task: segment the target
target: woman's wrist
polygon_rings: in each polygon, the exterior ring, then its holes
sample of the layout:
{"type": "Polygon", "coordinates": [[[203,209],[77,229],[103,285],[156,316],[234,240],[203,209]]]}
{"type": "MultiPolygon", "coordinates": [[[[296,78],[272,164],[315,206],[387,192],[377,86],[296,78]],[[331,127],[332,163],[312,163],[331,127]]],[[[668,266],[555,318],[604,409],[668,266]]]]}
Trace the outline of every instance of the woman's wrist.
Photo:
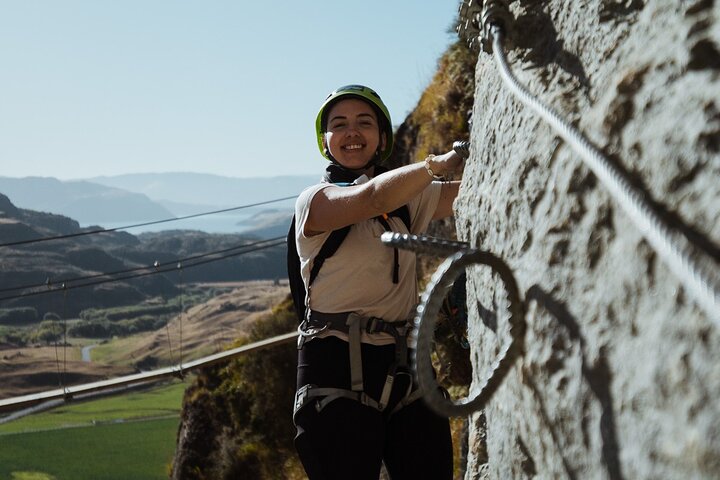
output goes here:
{"type": "Polygon", "coordinates": [[[441,168],[439,162],[435,161],[436,155],[430,154],[425,158],[424,165],[426,171],[431,178],[435,180],[438,180],[442,178],[440,172],[441,168]]]}

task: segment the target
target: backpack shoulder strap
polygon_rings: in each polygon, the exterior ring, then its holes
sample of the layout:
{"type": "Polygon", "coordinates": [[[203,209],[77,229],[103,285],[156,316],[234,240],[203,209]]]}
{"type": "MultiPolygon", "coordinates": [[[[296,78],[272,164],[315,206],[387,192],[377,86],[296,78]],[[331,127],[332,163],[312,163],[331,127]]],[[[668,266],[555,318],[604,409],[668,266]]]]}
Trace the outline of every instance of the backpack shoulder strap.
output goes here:
{"type": "Polygon", "coordinates": [[[389,217],[396,217],[400,218],[403,223],[410,233],[411,225],[410,211],[408,205],[404,205],[393,211],[388,214],[389,217]]]}
{"type": "Polygon", "coordinates": [[[409,233],[411,230],[411,224],[410,211],[408,206],[407,205],[403,205],[403,206],[398,209],[397,208],[398,214],[398,215],[403,222],[409,233]]]}
{"type": "MultiPolygon", "coordinates": [[[[287,237],[287,263],[289,284],[296,313],[300,322],[306,317],[306,291],[301,273],[300,261],[296,245],[296,218],[293,216],[287,237]]],[[[350,225],[331,232],[315,258],[312,265],[308,285],[312,285],[325,261],[327,259],[334,255],[347,236],[352,226],[350,225]]],[[[404,205],[390,213],[389,216],[396,216],[400,218],[410,233],[411,222],[409,207],[404,205]]],[[[395,248],[395,267],[393,271],[393,281],[398,284],[398,252],[395,248]]],[[[390,231],[389,224],[381,221],[385,229],[390,231]]]]}
{"type": "Polygon", "coordinates": [[[287,246],[287,263],[288,279],[294,306],[298,318],[301,322],[305,315],[305,299],[306,293],[301,274],[301,270],[300,261],[296,246],[295,231],[296,220],[294,214],[291,223],[286,240],[287,246]]]}
{"type": "Polygon", "coordinates": [[[309,285],[313,283],[326,259],[334,255],[349,233],[351,225],[332,231],[326,240],[315,258],[310,272],[309,285]]]}
{"type": "MultiPolygon", "coordinates": [[[[300,321],[304,320],[306,313],[306,291],[302,276],[299,256],[297,251],[296,240],[296,218],[293,216],[286,240],[287,246],[287,263],[288,277],[291,294],[296,313],[300,321]]],[[[340,245],[342,244],[350,230],[351,226],[347,226],[331,232],[318,253],[313,262],[310,275],[309,286],[313,283],[319,272],[325,260],[335,254],[340,245]]]]}

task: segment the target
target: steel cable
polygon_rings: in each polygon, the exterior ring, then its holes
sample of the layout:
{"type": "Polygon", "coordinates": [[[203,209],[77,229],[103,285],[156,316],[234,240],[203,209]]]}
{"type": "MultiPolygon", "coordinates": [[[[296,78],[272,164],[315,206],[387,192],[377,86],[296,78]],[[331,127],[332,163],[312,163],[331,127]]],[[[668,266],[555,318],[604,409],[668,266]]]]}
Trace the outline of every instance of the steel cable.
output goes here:
{"type": "MultiPolygon", "coordinates": [[[[182,365],[173,365],[155,370],[104,380],[37,393],[10,398],[0,399],[0,412],[17,410],[19,408],[49,400],[60,399],[67,401],[73,398],[81,398],[94,392],[109,391],[119,391],[121,387],[127,387],[179,376],[182,371],[188,372],[203,368],[233,359],[249,353],[296,341],[297,332],[292,332],[280,335],[194,360],[188,362],[182,365]]],[[[4,419],[0,419],[1,424],[4,419]]]]}
{"type": "MultiPolygon", "coordinates": [[[[70,285],[62,284],[59,288],[40,291],[30,292],[4,297],[0,297],[0,302],[2,301],[46,294],[62,290],[68,290],[132,279],[169,272],[181,268],[190,268],[221,260],[238,256],[274,247],[280,246],[286,244],[284,239],[270,244],[217,257],[211,258],[185,265],[179,263],[175,266],[163,269],[157,268],[152,271],[97,281],[83,283],[76,285],[70,285]]],[[[146,267],[142,269],[148,269],[154,267],[146,267]]]]}
{"type": "Polygon", "coordinates": [[[64,278],[52,280],[49,276],[45,282],[9,287],[0,289],[0,293],[12,291],[24,290],[32,288],[49,287],[53,285],[59,285],[82,281],[102,277],[107,277],[135,272],[172,265],[181,264],[185,262],[249,247],[264,243],[278,241],[286,238],[283,236],[251,242],[222,249],[164,262],[157,262],[151,266],[134,267],[125,269],[82,276],[64,278]]]}
{"type": "Polygon", "coordinates": [[[602,182],[640,231],[643,236],[675,274],[714,323],[720,326],[720,282],[713,261],[708,262],[709,269],[694,260],[690,252],[690,243],[684,236],[669,228],[655,212],[642,193],[632,186],[621,171],[614,166],[596,147],[575,128],[557,113],[534,97],[515,77],[509,67],[503,48],[503,30],[494,24],[491,29],[493,40],[493,53],[502,78],[510,90],[525,104],[535,111],[556,130],[563,139],[579,154],[593,172],[602,182]]]}

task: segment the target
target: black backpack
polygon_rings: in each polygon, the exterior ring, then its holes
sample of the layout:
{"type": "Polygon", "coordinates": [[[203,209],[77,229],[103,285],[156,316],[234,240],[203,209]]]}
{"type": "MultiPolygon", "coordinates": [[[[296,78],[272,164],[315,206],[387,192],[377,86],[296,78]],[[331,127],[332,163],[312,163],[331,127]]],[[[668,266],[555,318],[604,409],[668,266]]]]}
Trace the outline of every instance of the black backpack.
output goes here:
{"type": "MultiPolygon", "coordinates": [[[[295,309],[300,323],[306,318],[306,291],[301,274],[300,260],[297,252],[295,238],[296,218],[293,216],[287,237],[287,262],[289,283],[295,309]]],[[[352,226],[348,226],[332,231],[315,258],[310,272],[309,285],[313,283],[326,259],[334,255],[339,247],[344,241],[352,226]]],[[[348,172],[332,163],[326,170],[325,180],[338,185],[349,185],[354,179],[348,178],[348,172]]],[[[387,214],[388,217],[399,217],[402,221],[410,232],[410,211],[406,204],[394,211],[387,214]]],[[[398,283],[399,266],[397,248],[394,248],[394,255],[393,282],[398,283]]],[[[379,221],[387,231],[392,231],[389,224],[384,216],[379,216],[374,218],[379,221]]],[[[376,167],[376,173],[382,173],[381,167],[376,167]]]]}

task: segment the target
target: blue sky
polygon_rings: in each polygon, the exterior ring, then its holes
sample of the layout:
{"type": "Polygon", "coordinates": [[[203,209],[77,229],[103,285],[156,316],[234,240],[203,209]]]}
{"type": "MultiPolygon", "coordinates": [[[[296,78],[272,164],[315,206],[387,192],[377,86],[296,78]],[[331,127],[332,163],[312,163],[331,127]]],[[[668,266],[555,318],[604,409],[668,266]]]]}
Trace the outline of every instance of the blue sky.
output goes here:
{"type": "Polygon", "coordinates": [[[0,176],[52,176],[63,179],[145,172],[191,171],[239,177],[247,177],[320,173],[325,166],[314,141],[314,119],[321,101],[335,87],[350,83],[364,83],[376,89],[387,103],[397,126],[411,110],[434,73],[439,56],[456,37],[450,32],[460,0],[277,1],[99,0],[44,0],[0,1],[0,66],[0,176]]]}

